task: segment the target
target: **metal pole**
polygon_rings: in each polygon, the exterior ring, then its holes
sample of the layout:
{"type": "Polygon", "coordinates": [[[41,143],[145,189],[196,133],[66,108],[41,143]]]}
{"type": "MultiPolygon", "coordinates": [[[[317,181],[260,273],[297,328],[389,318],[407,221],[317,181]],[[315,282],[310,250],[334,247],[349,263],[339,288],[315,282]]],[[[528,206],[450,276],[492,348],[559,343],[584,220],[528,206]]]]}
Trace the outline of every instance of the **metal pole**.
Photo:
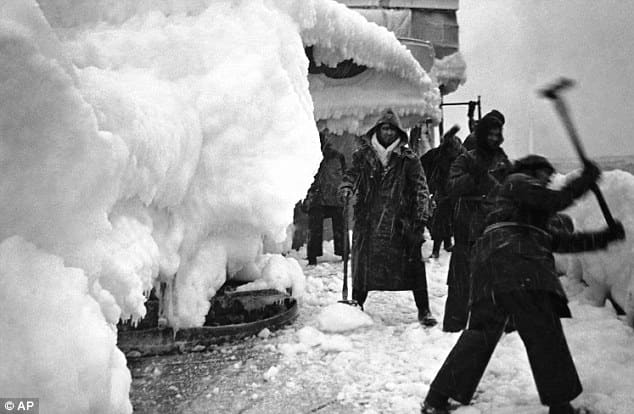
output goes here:
{"type": "Polygon", "coordinates": [[[477,101],[478,113],[478,120],[480,120],[482,116],[481,107],[481,98],[479,94],[478,97],[477,101]]]}
{"type": "Polygon", "coordinates": [[[440,106],[441,112],[441,119],[439,125],[439,140],[441,140],[443,135],[444,135],[444,110],[443,108],[445,104],[444,103],[444,97],[441,92],[441,102],[440,106]]]}

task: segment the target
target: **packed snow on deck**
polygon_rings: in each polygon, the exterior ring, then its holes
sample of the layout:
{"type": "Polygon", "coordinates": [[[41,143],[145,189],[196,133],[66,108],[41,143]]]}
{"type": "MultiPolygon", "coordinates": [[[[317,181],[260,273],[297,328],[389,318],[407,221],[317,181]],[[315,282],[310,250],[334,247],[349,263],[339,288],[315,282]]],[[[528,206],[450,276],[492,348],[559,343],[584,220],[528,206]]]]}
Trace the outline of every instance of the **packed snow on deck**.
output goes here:
{"type": "Polygon", "coordinates": [[[320,160],[319,142],[309,89],[305,43],[319,47],[321,61],[350,58],[425,86],[430,79],[394,36],[333,1],[165,1],[2,0],[0,8],[0,132],[2,161],[0,168],[0,325],[0,388],[4,396],[38,396],[43,412],[130,413],[129,393],[130,375],[116,344],[115,324],[121,318],[139,318],[145,314],[145,295],[159,282],[167,282],[169,323],[177,327],[202,325],[211,298],[228,277],[249,265],[242,274],[277,286],[294,287],[295,294],[301,294],[301,273],[295,260],[262,255],[264,244],[280,251],[295,202],[304,195],[320,160]]]}

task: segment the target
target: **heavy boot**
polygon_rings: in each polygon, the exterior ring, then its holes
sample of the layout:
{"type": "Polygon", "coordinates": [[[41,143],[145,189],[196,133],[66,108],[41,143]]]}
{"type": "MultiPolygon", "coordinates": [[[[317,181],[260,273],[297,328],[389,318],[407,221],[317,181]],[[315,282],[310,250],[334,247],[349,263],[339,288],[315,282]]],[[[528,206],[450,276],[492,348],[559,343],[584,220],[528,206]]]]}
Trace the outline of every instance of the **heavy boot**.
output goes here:
{"type": "Polygon", "coordinates": [[[426,278],[425,283],[424,289],[413,291],[413,294],[416,306],[418,310],[418,321],[425,327],[431,327],[437,324],[437,320],[432,316],[429,305],[429,301],[426,284],[426,278]]]}
{"type": "Polygon", "coordinates": [[[450,411],[447,407],[443,408],[436,408],[431,406],[426,402],[424,402],[421,407],[421,414],[449,414],[450,411]]]}
{"type": "Polygon", "coordinates": [[[431,252],[430,258],[434,259],[438,259],[439,257],[439,253],[441,242],[441,240],[434,240],[433,243],[432,254],[431,252]]]}
{"type": "Polygon", "coordinates": [[[432,389],[431,388],[421,407],[421,414],[449,414],[450,409],[449,398],[443,395],[432,389]]]}
{"type": "Polygon", "coordinates": [[[418,319],[419,323],[425,327],[432,327],[436,325],[438,323],[436,319],[434,318],[429,310],[419,310],[418,315],[418,319]]]}

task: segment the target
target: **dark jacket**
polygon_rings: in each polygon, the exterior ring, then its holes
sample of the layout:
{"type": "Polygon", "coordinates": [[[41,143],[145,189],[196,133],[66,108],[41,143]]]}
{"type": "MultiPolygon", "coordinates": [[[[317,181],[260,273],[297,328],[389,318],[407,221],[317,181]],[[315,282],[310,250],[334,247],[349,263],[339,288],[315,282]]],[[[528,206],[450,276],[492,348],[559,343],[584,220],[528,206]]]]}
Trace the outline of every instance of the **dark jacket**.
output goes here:
{"type": "Polygon", "coordinates": [[[436,206],[429,226],[431,235],[434,240],[446,239],[452,235],[452,219],[455,202],[448,194],[448,187],[449,171],[452,164],[458,156],[466,152],[462,145],[458,137],[452,136],[444,139],[440,146],[430,150],[421,157],[421,162],[425,172],[430,192],[433,196],[436,206]]]}
{"type": "Polygon", "coordinates": [[[490,298],[496,293],[524,290],[539,290],[551,292],[557,298],[556,307],[560,317],[570,317],[565,293],[559,281],[552,252],[565,253],[599,249],[606,247],[609,240],[605,232],[583,233],[574,233],[560,225],[554,225],[555,213],[568,207],[579,194],[579,182],[573,182],[561,190],[548,189],[533,177],[522,173],[513,173],[501,185],[495,188],[489,196],[492,208],[485,221],[486,227],[482,236],[476,243],[473,250],[471,302],[476,302],[485,298],[490,298]]]}
{"type": "Polygon", "coordinates": [[[491,148],[487,139],[490,131],[497,127],[501,129],[504,123],[504,117],[498,110],[492,110],[479,121],[474,131],[475,141],[475,148],[458,157],[449,170],[448,192],[451,197],[457,199],[454,217],[454,235],[457,246],[467,246],[474,242],[482,231],[485,215],[482,203],[491,189],[505,178],[510,170],[511,166],[507,156],[501,147],[491,148]]]}
{"type": "Polygon", "coordinates": [[[324,148],[323,153],[324,157],[320,163],[318,170],[303,202],[303,207],[304,211],[308,211],[313,208],[321,206],[343,206],[338,196],[338,190],[346,169],[346,164],[344,155],[337,151],[327,144],[324,148]]]}
{"type": "Polygon", "coordinates": [[[471,132],[465,139],[463,143],[463,147],[468,151],[472,150],[476,148],[476,137],[475,132],[471,132]]]}
{"type": "Polygon", "coordinates": [[[466,153],[466,151],[460,142],[459,138],[454,136],[446,139],[436,148],[430,150],[421,157],[421,162],[425,172],[430,192],[435,198],[448,196],[448,183],[450,168],[459,155],[466,153]]]}
{"type": "MultiPolygon", "coordinates": [[[[406,141],[402,139],[391,155],[386,168],[382,165],[370,143],[370,134],[354,154],[351,168],[345,174],[341,188],[351,188],[356,195],[356,202],[354,206],[354,227],[352,251],[352,265],[353,289],[358,291],[383,290],[416,290],[425,286],[425,268],[420,256],[420,247],[424,225],[428,218],[428,207],[429,193],[420,161],[414,152],[406,146],[406,141]]],[[[377,129],[373,127],[371,134],[377,129]]]]}
{"type": "Polygon", "coordinates": [[[489,150],[478,147],[457,157],[450,167],[447,189],[448,195],[456,200],[454,215],[454,236],[457,244],[468,244],[473,242],[479,237],[484,226],[485,212],[483,203],[487,195],[496,184],[504,178],[510,168],[510,163],[506,154],[501,148],[494,150],[489,150]]]}

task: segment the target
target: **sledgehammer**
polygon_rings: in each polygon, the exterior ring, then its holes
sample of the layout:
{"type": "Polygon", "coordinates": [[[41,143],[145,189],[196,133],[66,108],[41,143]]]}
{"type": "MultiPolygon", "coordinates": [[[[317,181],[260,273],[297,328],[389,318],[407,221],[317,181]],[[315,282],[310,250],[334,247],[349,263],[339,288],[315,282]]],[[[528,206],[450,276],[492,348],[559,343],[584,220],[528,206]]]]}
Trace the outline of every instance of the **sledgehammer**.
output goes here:
{"type": "MultiPolygon", "coordinates": [[[[561,96],[561,91],[571,88],[574,84],[573,80],[565,78],[561,78],[560,80],[550,86],[539,91],[540,95],[553,101],[556,111],[563,123],[566,129],[574,147],[582,163],[588,162],[588,159],[571,117],[570,112],[564,100],[561,96]]],[[[597,184],[595,183],[590,187],[596,197],[602,212],[609,227],[613,228],[615,221],[611,213],[604,197],[597,184]]]]}

